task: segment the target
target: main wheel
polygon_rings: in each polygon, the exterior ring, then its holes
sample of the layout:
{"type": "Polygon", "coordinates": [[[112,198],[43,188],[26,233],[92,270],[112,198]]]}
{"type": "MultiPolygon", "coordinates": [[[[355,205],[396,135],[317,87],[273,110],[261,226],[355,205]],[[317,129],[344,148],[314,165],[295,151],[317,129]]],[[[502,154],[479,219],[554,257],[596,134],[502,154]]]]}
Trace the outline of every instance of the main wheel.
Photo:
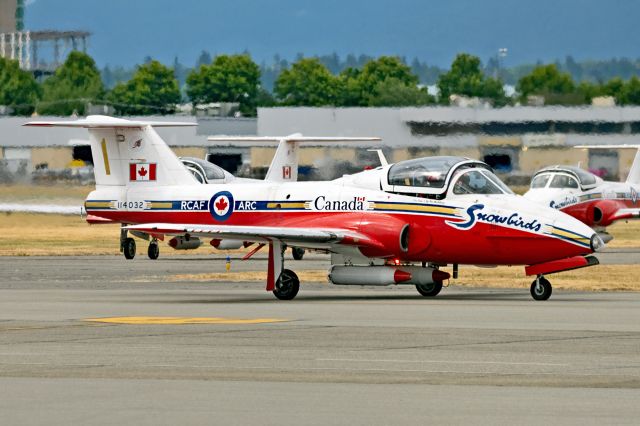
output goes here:
{"type": "Polygon", "coordinates": [[[294,260],[302,260],[305,253],[305,251],[303,248],[293,247],[292,248],[292,255],[294,260]]]}
{"type": "Polygon", "coordinates": [[[435,281],[430,284],[416,284],[416,288],[419,293],[423,296],[428,297],[433,297],[437,295],[442,289],[443,285],[443,281],[435,281]]]}
{"type": "Polygon", "coordinates": [[[159,246],[157,242],[153,242],[149,244],[148,249],[148,257],[153,260],[157,259],[159,256],[159,246]]]}
{"type": "Polygon", "coordinates": [[[292,271],[288,269],[284,269],[281,274],[279,278],[275,284],[275,288],[272,293],[280,300],[290,300],[294,299],[297,294],[299,290],[299,280],[297,275],[292,271]]]}
{"type": "Polygon", "coordinates": [[[136,244],[134,239],[129,237],[124,240],[123,245],[123,250],[125,258],[130,260],[134,258],[136,253],[136,244]]]}
{"type": "Polygon", "coordinates": [[[533,281],[531,285],[530,290],[533,299],[541,301],[548,300],[552,293],[552,285],[547,279],[541,276],[533,281]]]}

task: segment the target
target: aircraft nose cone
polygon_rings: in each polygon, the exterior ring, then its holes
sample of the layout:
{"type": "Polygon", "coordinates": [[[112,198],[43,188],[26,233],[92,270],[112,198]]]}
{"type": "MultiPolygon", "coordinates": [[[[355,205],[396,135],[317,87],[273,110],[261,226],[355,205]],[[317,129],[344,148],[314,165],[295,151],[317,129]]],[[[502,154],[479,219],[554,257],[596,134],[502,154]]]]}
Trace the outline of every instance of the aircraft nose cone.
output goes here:
{"type": "Polygon", "coordinates": [[[597,233],[594,233],[591,237],[590,242],[590,246],[592,251],[595,252],[599,252],[603,250],[606,246],[605,242],[602,239],[597,233]]]}

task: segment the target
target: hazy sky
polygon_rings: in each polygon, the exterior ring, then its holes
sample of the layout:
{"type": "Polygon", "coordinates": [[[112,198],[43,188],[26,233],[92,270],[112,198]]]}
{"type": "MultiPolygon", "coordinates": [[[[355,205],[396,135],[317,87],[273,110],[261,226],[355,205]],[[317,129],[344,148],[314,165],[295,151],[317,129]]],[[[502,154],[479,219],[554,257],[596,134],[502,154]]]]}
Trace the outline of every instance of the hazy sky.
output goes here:
{"type": "Polygon", "coordinates": [[[342,55],[349,53],[376,55],[393,54],[417,57],[434,65],[448,66],[455,54],[464,51],[479,55],[484,61],[501,47],[509,48],[506,66],[542,59],[548,61],[570,54],[577,59],[604,59],[623,56],[640,58],[640,32],[638,25],[640,1],[628,0],[363,0],[200,0],[30,0],[28,4],[25,19],[27,29],[84,29],[93,32],[88,51],[100,65],[130,65],[141,62],[146,55],[170,64],[176,55],[185,64],[192,65],[203,48],[214,53],[234,53],[248,50],[257,61],[269,60],[277,53],[292,59],[298,51],[308,55],[336,52],[342,55]]]}

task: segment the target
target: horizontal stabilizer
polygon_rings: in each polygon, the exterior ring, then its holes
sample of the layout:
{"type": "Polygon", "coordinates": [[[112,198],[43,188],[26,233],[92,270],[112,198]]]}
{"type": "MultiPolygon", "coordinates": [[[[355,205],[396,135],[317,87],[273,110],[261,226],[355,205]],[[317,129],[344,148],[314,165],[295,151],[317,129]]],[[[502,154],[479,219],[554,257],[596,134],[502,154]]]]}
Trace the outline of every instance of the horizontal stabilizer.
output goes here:
{"type": "Polygon", "coordinates": [[[259,143],[278,143],[282,141],[289,142],[321,143],[332,142],[378,142],[382,139],[378,137],[331,137],[309,136],[304,136],[297,134],[286,136],[264,136],[260,137],[256,136],[211,136],[207,138],[208,141],[217,142],[236,142],[259,143]]]}
{"type": "Polygon", "coordinates": [[[578,145],[574,146],[574,148],[579,149],[640,149],[640,145],[628,144],[612,145],[608,145],[604,144],[606,145],[578,145]]]}
{"type": "Polygon", "coordinates": [[[196,122],[162,122],[146,121],[130,120],[99,115],[92,115],[85,118],[71,121],[32,121],[23,125],[26,126],[59,127],[69,127],[102,129],[117,128],[142,128],[147,126],[160,127],[173,127],[198,126],[196,122]]]}
{"type": "Polygon", "coordinates": [[[51,214],[70,215],[80,215],[84,213],[84,208],[80,205],[76,206],[46,204],[31,204],[9,203],[0,203],[0,212],[15,213],[51,214]]]}
{"type": "Polygon", "coordinates": [[[216,136],[208,137],[208,141],[226,143],[240,142],[255,143],[279,143],[276,151],[266,175],[265,180],[275,182],[293,182],[297,180],[298,174],[298,147],[300,143],[326,143],[331,142],[335,143],[350,142],[378,142],[382,139],[378,137],[343,137],[305,136],[298,133],[285,136],[216,136]]]}

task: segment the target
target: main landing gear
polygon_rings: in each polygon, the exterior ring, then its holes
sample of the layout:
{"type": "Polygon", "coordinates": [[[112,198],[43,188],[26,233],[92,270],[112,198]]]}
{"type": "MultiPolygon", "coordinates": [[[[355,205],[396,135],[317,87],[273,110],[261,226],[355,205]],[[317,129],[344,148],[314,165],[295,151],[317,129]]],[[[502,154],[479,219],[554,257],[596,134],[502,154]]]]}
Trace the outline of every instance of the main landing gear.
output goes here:
{"type": "MultiPolygon", "coordinates": [[[[439,294],[443,287],[443,280],[435,280],[431,283],[427,284],[415,284],[416,289],[422,296],[427,297],[434,297],[439,294]]],[[[428,266],[426,262],[422,262],[422,267],[424,268],[428,266]]],[[[434,265],[428,265],[437,269],[438,269],[438,266],[434,265]]],[[[457,265],[455,265],[454,267],[457,275],[457,265]]]]}
{"type": "MultiPolygon", "coordinates": [[[[134,239],[130,237],[128,237],[128,233],[126,229],[121,229],[120,242],[120,250],[124,255],[125,258],[129,260],[134,259],[136,252],[136,243],[134,239]]],[[[151,238],[148,248],[147,253],[149,258],[153,260],[157,259],[159,256],[159,246],[157,238],[151,238]]]]}
{"type": "Polygon", "coordinates": [[[273,293],[276,297],[281,300],[291,300],[295,298],[299,291],[300,286],[300,282],[298,276],[291,270],[284,268],[278,280],[276,281],[275,286],[273,293]]]}
{"type": "Polygon", "coordinates": [[[148,247],[148,255],[149,259],[156,260],[159,256],[159,246],[158,242],[156,238],[153,238],[150,242],[149,246],[148,247]]]}
{"type": "Polygon", "coordinates": [[[416,284],[416,288],[419,293],[423,296],[428,297],[434,297],[439,294],[443,287],[443,281],[435,281],[429,284],[416,284]]]}
{"type": "Polygon", "coordinates": [[[541,301],[548,300],[552,293],[552,286],[550,282],[542,275],[538,275],[536,279],[532,283],[530,289],[531,294],[533,299],[541,301]]]}
{"type": "Polygon", "coordinates": [[[130,237],[128,237],[123,241],[122,246],[122,250],[126,259],[130,260],[134,258],[136,253],[136,244],[134,239],[130,237]]]}

